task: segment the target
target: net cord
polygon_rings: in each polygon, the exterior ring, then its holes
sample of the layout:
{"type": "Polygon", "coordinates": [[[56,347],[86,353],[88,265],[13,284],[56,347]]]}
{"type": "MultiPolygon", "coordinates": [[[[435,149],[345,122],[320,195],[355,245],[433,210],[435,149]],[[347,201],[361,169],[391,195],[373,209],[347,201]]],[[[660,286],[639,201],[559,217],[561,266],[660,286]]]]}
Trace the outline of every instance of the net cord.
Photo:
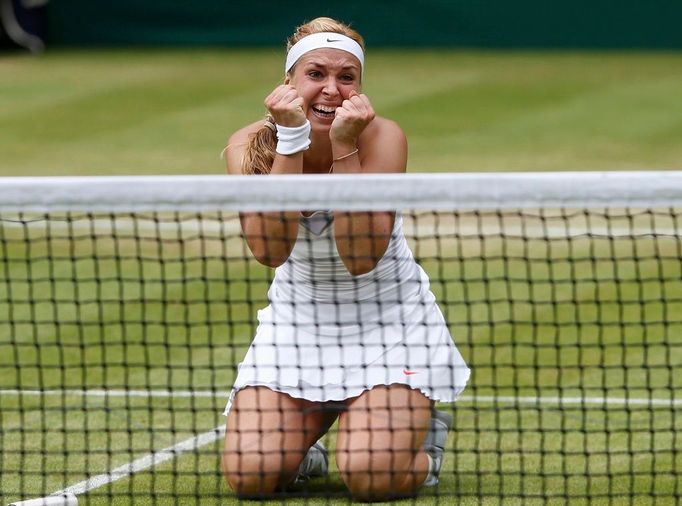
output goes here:
{"type": "Polygon", "coordinates": [[[279,211],[307,209],[366,210],[397,209],[487,209],[652,207],[679,206],[682,201],[682,171],[623,171],[617,172],[493,173],[443,173],[332,175],[274,175],[256,179],[251,176],[103,176],[81,177],[10,177],[0,179],[0,212],[97,211],[115,212],[148,211],[201,211],[214,210],[237,211],[279,211]]]}

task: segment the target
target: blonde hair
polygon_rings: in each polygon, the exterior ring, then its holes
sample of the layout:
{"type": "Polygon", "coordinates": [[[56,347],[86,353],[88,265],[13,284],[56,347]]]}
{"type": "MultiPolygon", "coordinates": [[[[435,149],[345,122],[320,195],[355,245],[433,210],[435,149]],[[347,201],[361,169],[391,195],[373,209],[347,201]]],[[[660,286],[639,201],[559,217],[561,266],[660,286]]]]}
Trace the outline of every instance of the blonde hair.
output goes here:
{"type": "MultiPolygon", "coordinates": [[[[274,161],[277,138],[274,119],[268,113],[264,123],[259,130],[250,135],[242,160],[242,174],[269,174],[274,161]]],[[[287,52],[301,39],[311,34],[323,32],[333,32],[345,35],[353,39],[364,49],[364,40],[361,35],[347,24],[328,17],[318,17],[297,27],[295,31],[287,40],[287,52]]],[[[290,71],[294,72],[295,64],[290,71]]]]}

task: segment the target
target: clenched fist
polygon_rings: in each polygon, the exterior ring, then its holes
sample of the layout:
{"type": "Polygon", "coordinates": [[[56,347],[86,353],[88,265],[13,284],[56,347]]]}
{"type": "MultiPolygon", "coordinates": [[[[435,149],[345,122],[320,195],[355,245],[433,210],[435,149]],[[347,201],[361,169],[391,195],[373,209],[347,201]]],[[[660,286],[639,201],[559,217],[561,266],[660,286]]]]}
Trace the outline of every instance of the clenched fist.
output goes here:
{"type": "Polygon", "coordinates": [[[341,106],[336,109],[335,118],[332,123],[329,134],[332,141],[352,145],[356,143],[358,137],[367,126],[375,118],[375,113],[366,95],[360,94],[353,90],[349,94],[348,99],[344,100],[341,106]]]}
{"type": "Polygon", "coordinates": [[[287,84],[283,84],[274,89],[265,99],[264,104],[278,125],[289,127],[297,127],[303,125],[306,121],[306,117],[303,108],[303,99],[292,85],[287,84]]]}

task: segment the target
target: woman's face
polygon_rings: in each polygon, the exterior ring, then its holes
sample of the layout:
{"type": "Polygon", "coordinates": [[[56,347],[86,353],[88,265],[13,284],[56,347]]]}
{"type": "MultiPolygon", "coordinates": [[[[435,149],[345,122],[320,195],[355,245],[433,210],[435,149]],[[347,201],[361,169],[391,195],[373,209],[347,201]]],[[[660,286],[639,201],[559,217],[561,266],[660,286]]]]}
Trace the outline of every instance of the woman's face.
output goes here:
{"type": "Polygon", "coordinates": [[[304,110],[313,130],[328,130],[335,116],[335,111],[349,95],[352,90],[360,93],[361,65],[357,58],[344,50],[321,48],[306,53],[298,60],[293,69],[287,76],[285,83],[293,85],[304,100],[304,110]]]}

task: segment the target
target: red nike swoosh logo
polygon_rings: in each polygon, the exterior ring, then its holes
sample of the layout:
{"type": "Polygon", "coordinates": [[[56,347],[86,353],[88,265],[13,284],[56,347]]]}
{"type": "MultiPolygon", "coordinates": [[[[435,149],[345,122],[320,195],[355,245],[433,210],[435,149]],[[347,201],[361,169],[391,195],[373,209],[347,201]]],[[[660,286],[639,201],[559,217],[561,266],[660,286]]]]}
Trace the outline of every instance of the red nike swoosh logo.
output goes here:
{"type": "Polygon", "coordinates": [[[417,371],[411,371],[407,369],[403,369],[403,374],[407,376],[414,375],[420,373],[417,371]]]}

